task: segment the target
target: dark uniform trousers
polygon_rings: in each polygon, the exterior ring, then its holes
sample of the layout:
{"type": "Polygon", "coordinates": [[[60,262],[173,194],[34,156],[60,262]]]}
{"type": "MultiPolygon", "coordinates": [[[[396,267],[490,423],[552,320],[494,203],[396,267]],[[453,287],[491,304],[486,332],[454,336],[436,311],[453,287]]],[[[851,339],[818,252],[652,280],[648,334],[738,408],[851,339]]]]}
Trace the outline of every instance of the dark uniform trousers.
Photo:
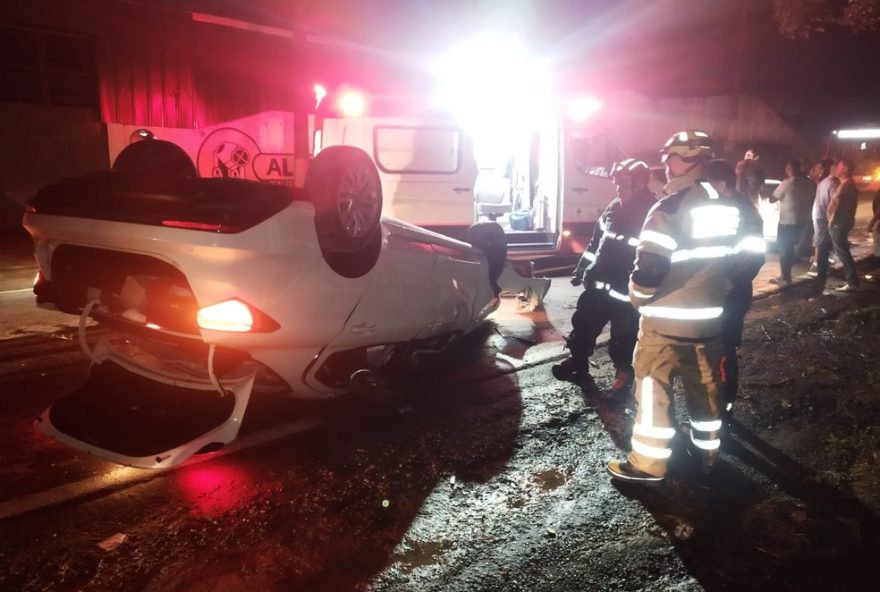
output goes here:
{"type": "Polygon", "coordinates": [[[722,318],[722,325],[721,340],[723,345],[722,372],[721,378],[724,388],[723,397],[725,405],[733,403],[737,396],[739,380],[739,370],[737,348],[741,346],[745,317],[751,305],[753,292],[751,281],[734,285],[728,295],[724,305],[724,312],[722,318]]]}
{"type": "Polygon", "coordinates": [[[579,298],[572,320],[572,328],[568,341],[572,359],[584,363],[593,354],[597,339],[606,325],[610,322],[609,353],[615,368],[631,370],[633,352],[637,339],[639,327],[639,314],[629,302],[619,300],[610,295],[608,291],[596,288],[587,280],[587,287],[579,298]]]}

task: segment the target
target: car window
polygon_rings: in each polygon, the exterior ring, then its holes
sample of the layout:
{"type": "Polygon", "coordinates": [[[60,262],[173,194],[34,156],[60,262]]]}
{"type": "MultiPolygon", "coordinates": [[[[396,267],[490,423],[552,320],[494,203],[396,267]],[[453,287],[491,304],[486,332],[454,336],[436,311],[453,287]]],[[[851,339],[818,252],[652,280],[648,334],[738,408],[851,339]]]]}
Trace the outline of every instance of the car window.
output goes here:
{"type": "Polygon", "coordinates": [[[587,174],[606,177],[610,175],[610,167],[614,162],[623,160],[624,156],[614,143],[604,134],[587,132],[580,130],[571,130],[570,146],[572,157],[577,168],[587,174]]]}
{"type": "Polygon", "coordinates": [[[374,159],[381,170],[388,173],[398,173],[451,174],[458,171],[461,160],[461,132],[456,128],[433,127],[377,126],[374,129],[374,159]]]}

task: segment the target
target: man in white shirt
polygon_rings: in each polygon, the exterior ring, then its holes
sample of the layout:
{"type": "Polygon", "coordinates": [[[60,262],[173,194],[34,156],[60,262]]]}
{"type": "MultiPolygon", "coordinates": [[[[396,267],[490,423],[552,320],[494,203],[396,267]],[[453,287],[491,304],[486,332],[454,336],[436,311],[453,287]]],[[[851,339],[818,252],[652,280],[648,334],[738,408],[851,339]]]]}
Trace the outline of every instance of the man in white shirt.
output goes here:
{"type": "Polygon", "coordinates": [[[770,201],[779,201],[779,220],[777,230],[777,246],[779,254],[780,268],[780,276],[769,281],[781,286],[789,286],[792,282],[792,267],[796,257],[795,248],[805,228],[811,221],[811,211],[816,192],[816,186],[810,179],[803,174],[800,162],[795,159],[786,164],[785,170],[786,178],[774,191],[770,201]]]}
{"type": "MultiPolygon", "coordinates": [[[[813,245],[815,250],[813,263],[807,274],[817,278],[820,274],[819,264],[820,256],[826,260],[825,267],[827,276],[827,259],[831,250],[831,240],[828,230],[827,209],[838,183],[837,178],[830,174],[834,161],[830,159],[824,159],[818,164],[821,176],[817,184],[812,213],[814,232],[813,245]]],[[[821,279],[823,286],[826,278],[821,279]]]]}

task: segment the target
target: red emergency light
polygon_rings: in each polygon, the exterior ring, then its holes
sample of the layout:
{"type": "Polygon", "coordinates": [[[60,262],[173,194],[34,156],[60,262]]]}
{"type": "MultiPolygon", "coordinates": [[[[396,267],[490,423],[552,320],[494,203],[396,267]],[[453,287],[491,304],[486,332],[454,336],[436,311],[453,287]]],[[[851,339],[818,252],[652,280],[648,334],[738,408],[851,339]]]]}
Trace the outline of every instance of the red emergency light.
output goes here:
{"type": "Polygon", "coordinates": [[[366,109],[366,101],[363,93],[355,91],[344,91],[339,97],[337,101],[337,107],[340,113],[346,117],[359,117],[363,115],[366,109]]]}

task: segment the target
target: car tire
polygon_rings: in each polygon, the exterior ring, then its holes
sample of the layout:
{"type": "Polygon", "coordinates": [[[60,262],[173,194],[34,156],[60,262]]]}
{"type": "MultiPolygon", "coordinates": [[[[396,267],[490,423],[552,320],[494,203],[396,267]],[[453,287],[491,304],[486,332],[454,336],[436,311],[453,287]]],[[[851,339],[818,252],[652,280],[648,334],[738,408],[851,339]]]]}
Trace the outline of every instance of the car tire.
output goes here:
{"type": "Polygon", "coordinates": [[[483,222],[472,225],[467,229],[465,241],[483,252],[487,256],[489,280],[497,296],[500,292],[500,288],[497,283],[507,259],[507,238],[501,226],[494,222],[483,222]]]}
{"type": "Polygon", "coordinates": [[[171,142],[155,139],[147,139],[130,144],[122,150],[113,163],[112,170],[150,179],[171,180],[194,179],[198,177],[198,172],[193,162],[182,148],[171,142]]]}
{"type": "Polygon", "coordinates": [[[315,208],[315,225],[319,243],[324,253],[350,254],[359,252],[371,245],[380,231],[380,222],[382,207],[382,192],[380,180],[376,166],[364,151],[350,146],[332,146],[322,150],[310,163],[304,186],[315,208]]]}
{"type": "Polygon", "coordinates": [[[381,231],[377,231],[370,243],[360,251],[353,253],[336,253],[322,250],[323,259],[333,271],[343,277],[351,279],[361,277],[373,269],[378,260],[383,244],[381,231]]]}

